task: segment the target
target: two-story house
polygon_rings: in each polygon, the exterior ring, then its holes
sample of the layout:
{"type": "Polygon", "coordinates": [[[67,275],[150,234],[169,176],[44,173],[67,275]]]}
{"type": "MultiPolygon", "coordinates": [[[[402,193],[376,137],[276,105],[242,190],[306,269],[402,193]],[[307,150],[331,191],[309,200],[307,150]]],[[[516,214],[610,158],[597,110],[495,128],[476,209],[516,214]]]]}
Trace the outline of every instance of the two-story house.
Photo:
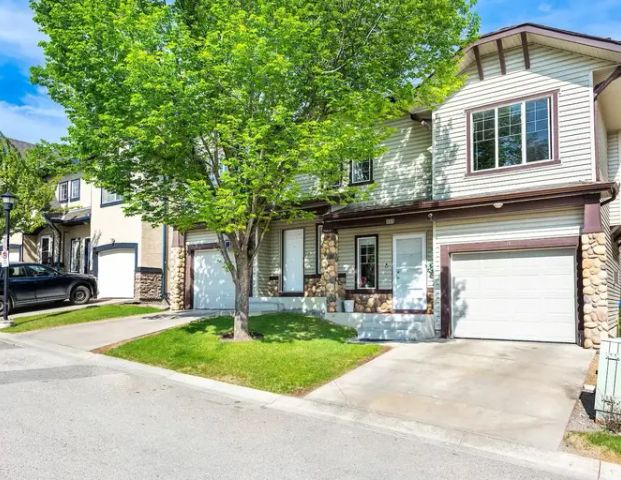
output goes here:
{"type": "Polygon", "coordinates": [[[77,273],[92,273],[98,277],[99,298],[134,298],[140,300],[161,300],[166,287],[162,272],[166,270],[166,249],[168,230],[162,227],[155,228],[144,222],[137,216],[126,216],[123,211],[123,198],[85,181],[79,173],[63,176],[57,185],[51,213],[47,214],[48,224],[22,238],[22,260],[52,265],[67,271],[77,273]]]}
{"type": "MultiPolygon", "coordinates": [[[[618,195],[621,122],[621,42],[532,24],[522,24],[485,35],[464,50],[460,69],[468,76],[464,86],[431,111],[412,111],[389,123],[395,128],[383,157],[352,165],[348,180],[362,188],[375,184],[365,202],[328,208],[313,221],[274,224],[267,234],[254,266],[252,307],[321,311],[330,320],[355,326],[363,339],[414,339],[452,337],[570,342],[593,348],[608,335],[616,335],[619,295],[619,236],[621,232],[621,204],[618,195]],[[354,313],[342,312],[342,300],[354,301],[354,313]]],[[[175,234],[172,245],[171,300],[173,308],[233,308],[234,284],[223,266],[213,232],[198,230],[175,234]]]]}

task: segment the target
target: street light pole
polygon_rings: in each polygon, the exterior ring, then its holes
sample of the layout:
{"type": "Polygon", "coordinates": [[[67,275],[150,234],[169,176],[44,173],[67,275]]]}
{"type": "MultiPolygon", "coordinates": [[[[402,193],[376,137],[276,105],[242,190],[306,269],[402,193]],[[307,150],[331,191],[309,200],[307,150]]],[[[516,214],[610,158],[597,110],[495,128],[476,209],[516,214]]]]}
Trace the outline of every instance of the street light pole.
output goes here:
{"type": "Polygon", "coordinates": [[[11,326],[8,315],[9,313],[9,267],[8,269],[10,250],[10,213],[16,202],[16,197],[8,191],[0,196],[1,197],[5,215],[5,244],[3,247],[5,248],[6,262],[3,258],[3,316],[2,327],[11,326]]]}

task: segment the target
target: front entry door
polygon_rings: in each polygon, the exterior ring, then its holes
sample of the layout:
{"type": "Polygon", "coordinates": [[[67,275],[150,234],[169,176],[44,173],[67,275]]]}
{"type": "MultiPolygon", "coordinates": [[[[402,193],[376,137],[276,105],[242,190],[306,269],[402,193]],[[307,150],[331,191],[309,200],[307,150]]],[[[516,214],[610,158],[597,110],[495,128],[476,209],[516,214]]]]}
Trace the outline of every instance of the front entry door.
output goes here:
{"type": "Polygon", "coordinates": [[[393,302],[395,310],[423,310],[427,308],[426,289],[426,250],[424,234],[408,234],[404,235],[394,235],[393,240],[393,302]]]}
{"type": "Polygon", "coordinates": [[[282,242],[282,291],[286,293],[302,293],[304,290],[304,263],[304,229],[292,229],[283,231],[282,242]]]}

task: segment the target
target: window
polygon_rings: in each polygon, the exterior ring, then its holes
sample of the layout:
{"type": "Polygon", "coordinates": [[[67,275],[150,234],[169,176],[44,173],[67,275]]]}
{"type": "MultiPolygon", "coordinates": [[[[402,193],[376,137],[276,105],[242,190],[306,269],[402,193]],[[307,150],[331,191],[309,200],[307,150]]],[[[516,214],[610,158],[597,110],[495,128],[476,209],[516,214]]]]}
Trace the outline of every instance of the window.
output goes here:
{"type": "Polygon", "coordinates": [[[78,201],[80,198],[80,179],[73,179],[72,181],[71,179],[70,190],[70,200],[73,201],[78,201]]]}
{"type": "Polygon", "coordinates": [[[547,96],[541,98],[516,102],[471,113],[471,149],[469,153],[471,157],[471,167],[473,171],[480,171],[520,165],[553,159],[551,125],[553,97],[547,96]]]}
{"type": "Polygon", "coordinates": [[[372,182],[372,165],[373,163],[371,159],[361,161],[353,162],[351,164],[351,184],[361,184],[368,183],[372,182]]]}
{"type": "Polygon", "coordinates": [[[91,239],[89,238],[85,238],[84,241],[84,264],[83,273],[89,273],[91,269],[91,239]]]}
{"type": "Polygon", "coordinates": [[[80,271],[82,257],[81,252],[82,252],[81,243],[81,239],[71,239],[70,263],[70,267],[69,271],[72,273],[79,273],[80,271]]]}
{"type": "Polygon", "coordinates": [[[23,266],[10,266],[9,269],[9,277],[14,278],[27,277],[28,273],[25,267],[23,266]]]}
{"type": "Polygon", "coordinates": [[[377,288],[377,236],[369,236],[367,237],[356,237],[356,289],[373,289],[377,288]]]}
{"type": "Polygon", "coordinates": [[[53,263],[52,252],[52,240],[50,236],[45,236],[40,238],[39,258],[39,262],[45,265],[49,265],[53,263]]]}
{"type": "Polygon", "coordinates": [[[107,191],[106,189],[102,189],[101,194],[101,204],[102,206],[122,203],[123,199],[121,195],[107,191]]]}
{"type": "Polygon", "coordinates": [[[68,200],[68,182],[66,181],[64,182],[60,182],[58,186],[58,198],[59,202],[67,202],[68,200]]]}
{"type": "Polygon", "coordinates": [[[317,224],[316,229],[316,273],[319,274],[323,272],[321,264],[322,259],[321,258],[321,254],[322,248],[321,250],[323,239],[323,224],[317,224]]]}
{"type": "Polygon", "coordinates": [[[57,274],[57,273],[54,269],[41,265],[29,265],[28,267],[32,273],[33,276],[53,276],[57,274]]]}

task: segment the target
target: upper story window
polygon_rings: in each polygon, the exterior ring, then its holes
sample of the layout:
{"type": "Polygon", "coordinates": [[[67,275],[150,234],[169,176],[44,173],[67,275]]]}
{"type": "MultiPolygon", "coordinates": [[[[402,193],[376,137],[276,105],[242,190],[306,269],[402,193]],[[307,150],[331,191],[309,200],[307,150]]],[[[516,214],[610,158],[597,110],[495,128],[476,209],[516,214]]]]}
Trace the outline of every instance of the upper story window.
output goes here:
{"type": "Polygon", "coordinates": [[[118,204],[123,202],[123,198],[121,195],[111,192],[107,191],[107,190],[102,188],[101,193],[101,205],[104,206],[118,204]]]}
{"type": "Polygon", "coordinates": [[[553,142],[555,133],[553,130],[556,102],[554,93],[535,98],[531,98],[488,108],[478,109],[469,113],[470,133],[469,170],[473,172],[485,171],[525,165],[533,163],[554,160],[555,155],[553,142]]]}
{"type": "Polygon", "coordinates": [[[372,176],[373,172],[373,163],[372,159],[369,159],[360,161],[351,162],[351,185],[358,184],[371,183],[373,180],[372,176]]]}
{"type": "Polygon", "coordinates": [[[69,182],[65,181],[64,182],[60,182],[58,185],[58,198],[59,202],[67,202],[69,197],[68,183],[69,182]]]}
{"type": "Polygon", "coordinates": [[[80,198],[80,179],[72,179],[70,183],[70,200],[73,201],[78,201],[80,198]]]}

